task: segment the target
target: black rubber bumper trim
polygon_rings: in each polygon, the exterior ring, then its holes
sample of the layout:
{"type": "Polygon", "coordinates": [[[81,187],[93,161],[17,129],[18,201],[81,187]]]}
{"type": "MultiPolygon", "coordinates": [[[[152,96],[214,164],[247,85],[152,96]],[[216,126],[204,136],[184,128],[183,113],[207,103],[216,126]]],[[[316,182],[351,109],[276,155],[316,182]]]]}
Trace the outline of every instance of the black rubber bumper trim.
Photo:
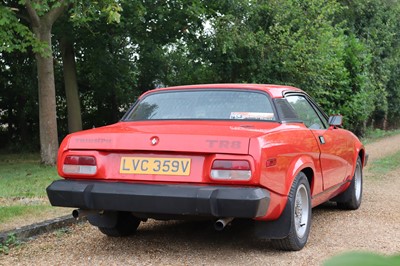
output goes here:
{"type": "Polygon", "coordinates": [[[180,215],[195,215],[221,217],[253,218],[265,215],[269,206],[270,198],[270,194],[268,190],[262,188],[250,187],[212,186],[188,185],[140,184],[134,183],[112,182],[85,181],[77,180],[59,180],[53,182],[47,189],[48,198],[53,206],[72,207],[93,210],[127,211],[141,213],[165,214],[180,215]]]}

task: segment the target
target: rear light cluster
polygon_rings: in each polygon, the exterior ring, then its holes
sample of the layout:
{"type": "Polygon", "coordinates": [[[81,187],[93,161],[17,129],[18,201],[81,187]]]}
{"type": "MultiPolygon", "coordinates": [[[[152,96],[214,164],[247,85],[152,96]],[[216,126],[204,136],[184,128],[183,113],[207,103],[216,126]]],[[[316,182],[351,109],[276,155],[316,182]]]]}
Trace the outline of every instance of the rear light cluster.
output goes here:
{"type": "Polygon", "coordinates": [[[96,159],[92,156],[81,156],[75,155],[73,156],[66,156],[64,160],[63,167],[63,172],[66,174],[71,174],[90,175],[94,175],[97,171],[96,159]]]}
{"type": "Polygon", "coordinates": [[[212,179],[217,180],[236,180],[245,181],[250,180],[251,176],[251,168],[249,162],[245,160],[214,160],[210,174],[212,179]]]}

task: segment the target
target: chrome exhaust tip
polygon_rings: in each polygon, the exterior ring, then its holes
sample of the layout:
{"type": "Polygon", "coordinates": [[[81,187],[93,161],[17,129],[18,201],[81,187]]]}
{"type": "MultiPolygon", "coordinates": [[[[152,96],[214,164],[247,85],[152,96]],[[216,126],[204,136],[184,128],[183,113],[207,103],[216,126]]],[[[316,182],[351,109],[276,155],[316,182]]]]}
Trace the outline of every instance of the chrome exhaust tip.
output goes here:
{"type": "Polygon", "coordinates": [[[220,231],[221,231],[235,218],[231,217],[227,217],[225,218],[221,218],[217,220],[214,224],[214,226],[215,230],[220,231]]]}

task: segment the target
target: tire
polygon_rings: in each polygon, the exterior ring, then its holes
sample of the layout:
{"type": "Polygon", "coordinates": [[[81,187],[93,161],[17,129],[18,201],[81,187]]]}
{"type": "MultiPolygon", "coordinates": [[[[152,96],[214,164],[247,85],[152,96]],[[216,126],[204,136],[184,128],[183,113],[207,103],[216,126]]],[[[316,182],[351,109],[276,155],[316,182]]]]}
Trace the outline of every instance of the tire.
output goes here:
{"type": "Polygon", "coordinates": [[[290,230],[288,236],[282,239],[272,239],[272,245],[276,248],[282,250],[292,251],[296,251],[300,250],[304,247],[307,242],[309,236],[311,224],[311,211],[312,213],[311,202],[310,187],[306,175],[301,171],[296,177],[289,194],[288,203],[291,209],[291,225],[290,230]]]}
{"type": "Polygon", "coordinates": [[[141,221],[130,213],[128,212],[118,212],[118,215],[116,225],[113,227],[98,227],[101,232],[106,235],[112,237],[121,237],[133,235],[136,231],[141,221]]]}
{"type": "Polygon", "coordinates": [[[358,158],[356,163],[356,167],[354,175],[350,185],[343,194],[342,197],[346,200],[337,202],[337,206],[342,209],[351,210],[355,210],[359,208],[362,200],[363,182],[362,163],[360,158],[358,158]]]}

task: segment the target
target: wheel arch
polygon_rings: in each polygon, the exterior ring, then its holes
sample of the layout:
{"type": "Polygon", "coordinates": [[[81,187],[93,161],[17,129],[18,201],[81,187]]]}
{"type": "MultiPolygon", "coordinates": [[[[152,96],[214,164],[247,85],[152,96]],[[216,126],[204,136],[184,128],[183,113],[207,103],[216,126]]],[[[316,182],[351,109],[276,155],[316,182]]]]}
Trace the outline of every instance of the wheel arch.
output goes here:
{"type": "MultiPolygon", "coordinates": [[[[362,162],[362,166],[365,166],[367,162],[366,161],[366,156],[365,149],[360,149],[358,152],[358,156],[361,160],[362,162]]],[[[357,158],[356,159],[357,161],[357,158]]]]}
{"type": "Polygon", "coordinates": [[[303,172],[306,176],[310,187],[311,193],[312,194],[314,182],[314,171],[311,167],[308,167],[304,168],[300,171],[303,172]]]}
{"type": "Polygon", "coordinates": [[[364,146],[359,148],[360,149],[356,149],[355,155],[353,159],[352,171],[350,177],[352,178],[354,175],[356,168],[356,164],[358,159],[362,160],[361,161],[361,164],[362,168],[366,165],[367,161],[367,157],[364,146]]]}
{"type": "Polygon", "coordinates": [[[287,196],[289,192],[297,175],[301,172],[303,172],[306,176],[310,187],[311,193],[312,195],[314,190],[315,184],[314,180],[315,174],[315,165],[313,160],[311,156],[306,155],[302,155],[293,160],[289,167],[287,172],[286,179],[285,193],[287,196]]]}
{"type": "MultiPolygon", "coordinates": [[[[267,221],[256,221],[255,228],[255,233],[258,238],[276,240],[287,238],[293,228],[293,222],[292,224],[293,216],[293,208],[295,200],[288,197],[285,207],[281,214],[277,220],[267,221]]],[[[312,183],[313,173],[313,169],[310,167],[305,167],[298,170],[289,189],[290,191],[299,174],[301,173],[305,175],[309,184],[312,183]]],[[[310,207],[311,205],[311,194],[310,197],[310,207]]],[[[308,221],[311,223],[311,220],[308,221]]]]}

